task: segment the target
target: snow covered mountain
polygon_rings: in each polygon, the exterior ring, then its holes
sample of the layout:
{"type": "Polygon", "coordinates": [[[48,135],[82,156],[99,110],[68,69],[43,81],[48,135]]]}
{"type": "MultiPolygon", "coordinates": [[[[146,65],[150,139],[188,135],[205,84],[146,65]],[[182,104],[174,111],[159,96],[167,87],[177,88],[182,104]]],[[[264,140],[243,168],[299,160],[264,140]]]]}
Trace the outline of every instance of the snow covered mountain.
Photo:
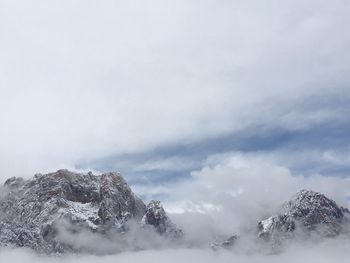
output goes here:
{"type": "MultiPolygon", "coordinates": [[[[14,177],[7,180],[0,189],[0,246],[27,247],[39,252],[48,254],[70,252],[107,253],[113,253],[127,249],[139,249],[154,248],[155,240],[160,244],[182,244],[184,232],[172,222],[159,201],[153,200],[146,206],[140,198],[135,195],[121,175],[113,172],[100,175],[75,173],[67,170],[58,170],[57,172],[46,174],[37,174],[32,179],[26,180],[14,177]]],[[[332,200],[320,193],[306,190],[302,190],[282,206],[278,213],[258,223],[258,237],[253,238],[273,247],[280,244],[285,240],[298,236],[304,238],[317,235],[322,238],[330,237],[345,233],[350,229],[350,211],[338,205],[332,200]]],[[[233,234],[228,232],[225,240],[212,243],[210,248],[217,250],[222,248],[229,249],[235,247],[245,233],[233,234]]]]}
{"type": "Polygon", "coordinates": [[[28,181],[21,178],[11,178],[6,181],[0,192],[0,246],[28,247],[43,253],[58,253],[81,250],[66,240],[65,236],[82,233],[99,236],[108,239],[115,235],[123,236],[128,230],[129,226],[132,222],[143,228],[147,227],[153,229],[160,235],[166,234],[172,238],[181,236],[182,232],[172,223],[159,202],[153,201],[146,207],[142,200],[135,195],[119,173],[108,173],[97,176],[91,173],[85,174],[74,173],[67,170],[60,170],[53,173],[43,175],[38,174],[28,181]]]}
{"type": "Polygon", "coordinates": [[[258,223],[259,237],[271,241],[276,244],[281,242],[282,240],[300,235],[308,236],[312,235],[320,237],[331,237],[343,233],[349,229],[350,215],[349,210],[338,205],[332,200],[320,193],[308,190],[301,190],[289,201],[282,206],[278,214],[261,221],[258,223]]]}
{"type": "MultiPolygon", "coordinates": [[[[262,241],[263,249],[270,252],[275,253],[279,251],[286,241],[290,241],[297,237],[299,241],[304,241],[308,240],[319,241],[328,237],[334,237],[343,234],[350,234],[350,211],[343,207],[339,206],[332,200],[320,193],[309,190],[301,190],[288,201],[282,205],[277,214],[259,222],[257,226],[257,241],[262,241]]],[[[232,249],[240,240],[242,235],[233,235],[228,238],[211,244],[211,248],[215,250],[222,249],[232,249]]]]}

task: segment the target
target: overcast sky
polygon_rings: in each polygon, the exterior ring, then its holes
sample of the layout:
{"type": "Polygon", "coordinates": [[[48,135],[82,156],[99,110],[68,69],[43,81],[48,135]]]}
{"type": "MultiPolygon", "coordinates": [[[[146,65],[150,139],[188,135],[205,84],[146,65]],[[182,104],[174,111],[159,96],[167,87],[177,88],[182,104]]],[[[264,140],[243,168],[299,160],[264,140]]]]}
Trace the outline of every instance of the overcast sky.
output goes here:
{"type": "Polygon", "coordinates": [[[241,155],[286,167],[296,174],[317,174],[346,177],[350,168],[350,119],[350,65],[350,3],[346,0],[291,0],[281,1],[197,0],[107,1],[76,0],[38,1],[0,1],[0,176],[2,180],[10,176],[30,176],[38,172],[47,172],[62,168],[103,171],[119,170],[136,183],[140,181],[163,182],[189,177],[191,171],[219,162],[224,157],[241,155]]]}
{"type": "MultiPolygon", "coordinates": [[[[263,251],[256,251],[256,236],[248,242],[244,237],[234,253],[200,250],[194,247],[204,247],[221,235],[243,234],[256,227],[258,221],[273,215],[281,204],[302,188],[320,191],[341,205],[350,206],[350,0],[344,0],[107,0],[0,0],[0,182],[11,176],[31,177],[36,173],[44,173],[66,168],[78,171],[120,171],[145,202],[152,198],[160,199],[173,221],[184,230],[187,249],[148,250],[101,257],[92,256],[38,257],[29,251],[0,249],[0,261],[61,263],[82,262],[254,262],[305,262],[349,262],[348,239],[342,236],[317,242],[294,242],[281,255],[268,255],[263,251]]],[[[79,243],[103,249],[106,243],[96,243],[94,239],[80,238],[79,243]]]]}

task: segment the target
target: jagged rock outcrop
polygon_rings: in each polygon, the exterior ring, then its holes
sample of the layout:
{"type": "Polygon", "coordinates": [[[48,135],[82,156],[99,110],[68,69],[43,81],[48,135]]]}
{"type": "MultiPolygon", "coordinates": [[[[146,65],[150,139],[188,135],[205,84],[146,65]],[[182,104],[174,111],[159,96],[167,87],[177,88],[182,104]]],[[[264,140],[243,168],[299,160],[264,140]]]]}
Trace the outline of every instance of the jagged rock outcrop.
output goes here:
{"type": "MultiPolygon", "coordinates": [[[[0,246],[28,247],[42,253],[87,252],[94,253],[93,247],[103,240],[102,246],[109,243],[126,241],[127,246],[131,243],[135,244],[136,249],[144,249],[145,242],[149,248],[153,244],[151,238],[159,239],[158,243],[164,241],[163,237],[172,242],[175,240],[182,241],[183,232],[170,219],[159,201],[152,200],[147,206],[132,191],[122,176],[118,173],[106,173],[98,176],[91,173],[83,174],[71,172],[66,169],[44,175],[38,174],[29,180],[13,177],[8,179],[0,189],[0,246]],[[93,246],[76,246],[75,239],[92,239],[93,246]],[[142,235],[142,241],[138,240],[134,235],[142,235]]],[[[332,200],[317,192],[303,190],[298,193],[288,202],[284,204],[276,215],[258,223],[258,239],[270,242],[274,245],[279,244],[284,240],[294,237],[301,233],[308,235],[316,234],[322,237],[335,236],[350,229],[350,211],[338,205],[332,200]]],[[[211,248],[215,250],[222,248],[230,249],[239,241],[238,236],[234,235],[211,244],[211,248]]],[[[102,250],[108,253],[116,251],[112,245],[112,249],[102,250]]],[[[120,246],[121,250],[126,246],[120,246]]]]}
{"type": "Polygon", "coordinates": [[[258,223],[258,236],[266,240],[269,240],[275,243],[278,243],[287,238],[294,237],[297,233],[309,235],[312,234],[316,234],[321,237],[332,236],[336,236],[348,227],[350,215],[349,210],[338,205],[332,200],[323,195],[323,194],[307,190],[301,190],[288,202],[283,205],[278,215],[266,219],[258,223]]]}
{"type": "Polygon", "coordinates": [[[159,234],[172,233],[175,228],[163,209],[147,207],[133,192],[119,173],[107,173],[97,177],[91,173],[85,174],[74,173],[67,170],[60,170],[53,173],[43,175],[39,173],[29,180],[14,177],[7,180],[0,190],[0,246],[28,247],[43,253],[61,253],[69,251],[75,252],[79,249],[64,239],[68,235],[78,234],[84,231],[94,235],[99,235],[107,239],[114,235],[125,235],[127,223],[133,221],[142,226],[141,219],[146,216],[148,223],[154,226],[159,234]],[[151,219],[150,213],[154,210],[155,221],[151,223],[148,219],[151,219]]]}
{"type": "Polygon", "coordinates": [[[167,215],[163,207],[159,201],[152,200],[147,206],[146,212],[142,219],[142,222],[146,225],[153,226],[157,233],[158,233],[174,239],[182,237],[183,233],[181,229],[180,229],[173,223],[172,222],[167,215]]]}
{"type": "Polygon", "coordinates": [[[216,250],[214,251],[221,249],[229,249],[233,248],[233,247],[238,239],[238,236],[236,235],[234,235],[222,241],[216,242],[210,244],[211,249],[216,250]]]}
{"type": "Polygon", "coordinates": [[[123,177],[118,174],[112,173],[104,174],[100,177],[99,198],[100,203],[98,213],[99,217],[104,224],[117,225],[121,225],[129,219],[132,218],[139,220],[142,218],[146,211],[146,207],[142,200],[133,194],[130,188],[127,184],[123,177]]]}

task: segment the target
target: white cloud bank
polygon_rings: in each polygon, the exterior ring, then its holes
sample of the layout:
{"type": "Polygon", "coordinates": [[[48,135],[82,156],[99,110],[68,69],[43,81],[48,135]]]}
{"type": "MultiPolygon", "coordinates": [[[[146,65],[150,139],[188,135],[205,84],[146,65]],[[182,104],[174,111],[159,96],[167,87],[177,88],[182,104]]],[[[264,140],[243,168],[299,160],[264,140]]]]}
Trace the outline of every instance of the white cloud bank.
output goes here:
{"type": "Polygon", "coordinates": [[[271,263],[284,262],[298,262],[302,263],[313,262],[327,263],[334,262],[340,263],[347,262],[349,258],[348,243],[343,240],[331,240],[318,246],[308,245],[310,246],[297,246],[293,247],[281,254],[275,255],[260,254],[254,253],[249,254],[229,252],[224,251],[218,252],[214,252],[209,250],[199,249],[179,249],[153,250],[123,253],[115,255],[101,256],[89,256],[85,255],[69,256],[59,258],[42,256],[35,255],[29,251],[17,249],[15,250],[0,250],[0,258],[1,262],[16,262],[41,263],[67,263],[76,262],[97,263],[101,262],[105,263],[114,262],[141,262],[146,263],[171,262],[197,262],[208,263],[214,262],[225,263],[231,262],[248,263],[267,262],[271,263]]]}
{"type": "MultiPolygon", "coordinates": [[[[146,150],[167,143],[185,142],[237,131],[253,125],[280,127],[291,130],[306,129],[318,123],[349,118],[346,109],[335,107],[330,103],[325,107],[304,103],[327,97],[335,100],[349,96],[350,34],[350,4],[345,0],[276,1],[178,1],[42,1],[24,1],[2,0],[0,7],[0,180],[15,175],[30,176],[36,172],[50,171],[63,167],[71,168],[78,162],[111,154],[146,150]]],[[[350,180],[315,175],[308,177],[293,176],[289,169],[259,155],[252,156],[235,153],[228,156],[219,156],[220,162],[208,158],[208,167],[193,173],[193,179],[175,186],[158,188],[158,192],[167,194],[173,198],[165,203],[177,223],[188,233],[186,243],[204,246],[216,236],[243,232],[256,225],[257,221],[274,212],[278,206],[302,187],[320,191],[344,205],[348,202],[350,180]]],[[[309,244],[296,245],[279,255],[248,254],[247,250],[215,253],[204,249],[174,249],[155,251],[144,251],[101,257],[87,256],[60,258],[38,257],[25,250],[0,250],[0,262],[117,262],[263,262],[349,262],[348,240],[336,239],[313,246],[309,244]]],[[[169,162],[159,162],[156,167],[169,167],[169,162]]],[[[138,188],[138,192],[147,194],[151,190],[138,188]]],[[[146,169],[154,164],[145,163],[146,169]]]]}
{"type": "Polygon", "coordinates": [[[146,150],[163,144],[190,141],[236,131],[252,125],[280,126],[286,129],[305,129],[317,123],[347,118],[347,111],[331,107],[302,107],[303,103],[310,99],[348,97],[350,53],[348,49],[350,41],[348,26],[350,8],[347,0],[276,1],[186,1],[83,1],[40,1],[2,0],[0,5],[0,175],[2,179],[11,175],[29,175],[65,167],[72,167],[80,161],[89,160],[114,153],[122,153],[146,150]]]}
{"type": "Polygon", "coordinates": [[[207,165],[199,171],[192,172],[192,179],[183,181],[176,184],[153,187],[147,186],[139,186],[135,188],[136,192],[150,199],[154,196],[167,196],[164,206],[178,225],[184,230],[186,242],[191,245],[205,247],[212,241],[220,237],[226,237],[237,234],[247,239],[249,246],[256,240],[256,228],[259,221],[275,214],[282,204],[287,201],[295,194],[302,189],[307,189],[317,191],[336,201],[340,206],[350,207],[350,180],[345,178],[316,175],[306,177],[294,174],[286,167],[279,165],[277,160],[263,154],[245,154],[232,152],[224,155],[208,157],[207,165]]]}
{"type": "Polygon", "coordinates": [[[300,189],[305,188],[320,191],[336,201],[340,205],[349,207],[350,180],[336,177],[328,177],[315,175],[309,177],[295,176],[286,168],[275,164],[273,160],[258,155],[254,156],[240,153],[231,153],[224,156],[215,156],[208,159],[208,165],[201,170],[192,173],[192,179],[178,184],[156,189],[150,188],[136,188],[137,193],[156,194],[165,193],[171,198],[164,204],[173,220],[184,230],[185,236],[180,245],[165,243],[163,239],[159,239],[150,232],[141,233],[137,228],[128,239],[126,248],[119,244],[118,238],[107,241],[97,236],[85,235],[70,235],[64,236],[66,242],[70,242],[77,247],[101,253],[108,253],[127,250],[137,247],[143,247],[149,249],[144,251],[130,251],[108,256],[69,255],[57,258],[36,255],[26,249],[0,249],[0,262],[38,262],[53,263],[60,262],[67,263],[79,261],[84,262],[176,262],[180,261],[189,262],[295,262],[296,258],[301,262],[347,262],[350,256],[348,248],[350,237],[345,235],[320,241],[298,239],[294,242],[289,243],[277,254],[270,254],[271,250],[257,241],[256,236],[256,226],[259,221],[274,214],[282,203],[286,201],[300,189]],[[237,233],[240,237],[239,241],[232,251],[221,251],[215,252],[209,249],[209,243],[219,240],[237,233]]]}

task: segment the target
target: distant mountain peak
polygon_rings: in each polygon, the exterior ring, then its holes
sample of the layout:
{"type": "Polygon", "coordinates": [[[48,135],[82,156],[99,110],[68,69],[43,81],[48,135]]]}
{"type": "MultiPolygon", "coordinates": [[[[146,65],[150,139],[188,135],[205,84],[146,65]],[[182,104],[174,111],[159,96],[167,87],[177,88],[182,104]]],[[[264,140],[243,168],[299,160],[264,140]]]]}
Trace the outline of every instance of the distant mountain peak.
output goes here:
{"type": "MultiPolygon", "coordinates": [[[[86,174],[72,172],[67,170],[59,170],[53,173],[45,174],[36,174],[33,178],[26,180],[22,178],[14,177],[7,179],[0,190],[0,246],[28,247],[41,253],[85,252],[94,253],[94,246],[103,246],[115,242],[112,246],[120,247],[122,252],[126,249],[143,249],[154,241],[165,243],[178,244],[184,242],[182,230],[175,225],[167,214],[160,201],[153,200],[146,206],[142,200],[136,196],[120,173],[112,172],[96,175],[90,172],[86,174]],[[75,237],[86,238],[87,234],[93,240],[104,240],[108,242],[87,247],[82,247],[74,243],[75,237]],[[117,242],[125,242],[125,246],[117,242]]],[[[318,192],[303,189],[282,205],[277,214],[258,222],[258,240],[266,241],[274,247],[286,240],[301,234],[303,238],[315,234],[322,238],[340,234],[350,229],[350,214],[349,210],[338,205],[333,200],[318,192]]],[[[210,244],[214,251],[221,248],[230,249],[244,237],[244,233],[237,235],[229,233],[220,236],[220,240],[210,244]]],[[[108,253],[117,252],[106,249],[108,253]]]]}
{"type": "Polygon", "coordinates": [[[26,180],[14,177],[7,180],[2,189],[3,193],[0,197],[0,245],[5,246],[29,247],[39,252],[48,253],[59,253],[69,251],[76,251],[75,247],[60,240],[61,232],[78,233],[85,230],[89,233],[108,237],[112,235],[123,235],[127,230],[127,222],[134,221],[141,226],[150,225],[162,230],[156,232],[161,235],[175,231],[180,231],[166,214],[163,208],[159,208],[160,203],[154,201],[160,211],[154,214],[161,215],[157,224],[146,221],[142,223],[142,218],[154,208],[147,208],[141,199],[134,194],[120,173],[112,172],[103,174],[99,176],[94,175],[90,172],[86,174],[77,173],[62,169],[50,174],[36,174],[32,179],[26,180]]]}
{"type": "Polygon", "coordinates": [[[169,218],[160,202],[161,201],[151,200],[149,204],[147,206],[145,215],[144,215],[142,220],[144,224],[153,226],[158,233],[165,235],[172,238],[178,238],[182,236],[183,234],[182,230],[177,227],[169,218]]]}
{"type": "Polygon", "coordinates": [[[321,193],[309,190],[303,189],[293,196],[290,201],[286,202],[281,208],[277,215],[268,218],[259,222],[258,226],[259,236],[267,239],[271,239],[278,242],[281,239],[294,236],[297,230],[307,233],[316,232],[322,236],[333,236],[337,235],[342,231],[344,223],[348,223],[348,218],[350,214],[348,210],[336,204],[336,202],[330,199],[321,193]]]}

